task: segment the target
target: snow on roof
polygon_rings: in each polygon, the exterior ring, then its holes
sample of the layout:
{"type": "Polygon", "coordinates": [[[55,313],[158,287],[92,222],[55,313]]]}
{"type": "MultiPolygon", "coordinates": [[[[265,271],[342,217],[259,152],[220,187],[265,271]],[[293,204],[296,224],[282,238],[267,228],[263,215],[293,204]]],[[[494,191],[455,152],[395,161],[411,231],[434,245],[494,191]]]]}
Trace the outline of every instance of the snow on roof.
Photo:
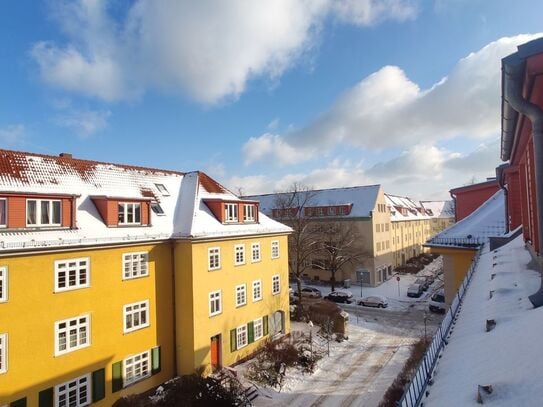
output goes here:
{"type": "Polygon", "coordinates": [[[449,227],[429,240],[426,245],[433,246],[464,246],[472,244],[477,245],[484,243],[490,236],[499,236],[505,234],[505,206],[503,190],[500,189],[491,197],[471,214],[465,218],[449,227]]]}
{"type": "Polygon", "coordinates": [[[443,201],[422,201],[420,202],[422,206],[425,210],[430,211],[430,216],[437,218],[448,218],[455,217],[454,201],[450,200],[443,201]]]}
{"type": "MultiPolygon", "coordinates": [[[[371,185],[367,186],[361,186],[338,188],[315,190],[310,190],[311,200],[308,206],[315,207],[324,206],[353,205],[350,214],[343,216],[353,218],[370,217],[373,210],[374,210],[381,186],[379,185],[371,185]]],[[[258,200],[260,203],[260,209],[268,215],[271,215],[273,209],[276,208],[276,199],[282,196],[287,196],[292,193],[275,193],[271,194],[248,196],[244,198],[258,200]]]]}
{"type": "Polygon", "coordinates": [[[398,196],[385,193],[385,199],[391,214],[391,221],[422,220],[431,218],[432,216],[424,210],[420,202],[417,202],[407,197],[398,196]]]}
{"type": "Polygon", "coordinates": [[[425,406],[476,406],[477,385],[492,385],[492,394],[483,393],[483,403],[495,406],[540,406],[543,395],[543,366],[539,342],[543,334],[543,307],[534,309],[527,297],[539,289],[541,279],[540,274],[530,269],[531,258],[520,235],[512,241],[494,252],[489,252],[486,245],[464,298],[462,307],[454,329],[434,374],[434,383],[429,389],[429,396],[423,401],[425,406]],[[484,325],[488,319],[495,319],[496,327],[487,333],[484,325]],[[494,292],[491,299],[489,292],[494,292]]]}
{"type": "Polygon", "coordinates": [[[158,239],[232,236],[265,233],[289,233],[289,228],[264,216],[259,216],[259,223],[252,224],[224,225],[214,217],[202,201],[202,197],[235,200],[240,199],[202,172],[185,173],[151,168],[75,159],[70,156],[60,157],[4,150],[0,150],[0,193],[28,193],[74,195],[76,200],[76,229],[36,230],[7,229],[0,231],[0,251],[28,248],[74,245],[86,245],[158,239]],[[101,196],[129,199],[156,200],[165,212],[162,216],[151,211],[150,225],[117,228],[107,227],[90,197],[101,196]]]}

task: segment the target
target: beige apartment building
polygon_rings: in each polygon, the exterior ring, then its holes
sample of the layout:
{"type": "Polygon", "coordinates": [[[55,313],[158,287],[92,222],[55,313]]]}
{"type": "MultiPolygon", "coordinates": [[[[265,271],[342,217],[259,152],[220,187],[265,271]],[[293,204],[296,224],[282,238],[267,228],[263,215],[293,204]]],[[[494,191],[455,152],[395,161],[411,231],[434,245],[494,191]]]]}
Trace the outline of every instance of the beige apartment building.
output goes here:
{"type": "MultiPolygon", "coordinates": [[[[286,208],[290,211],[303,211],[303,215],[310,219],[316,226],[330,224],[341,225],[343,222],[346,228],[353,228],[358,238],[356,249],[361,257],[351,264],[345,265],[336,275],[336,281],[361,282],[365,286],[377,286],[390,278],[396,266],[403,264],[410,258],[419,254],[424,250],[423,245],[433,234],[432,221],[440,211],[435,209],[446,204],[438,204],[433,201],[425,201],[427,207],[409,198],[385,194],[381,185],[371,185],[342,188],[337,188],[305,191],[310,197],[303,208],[286,208]]],[[[245,197],[259,202],[261,211],[274,219],[288,223],[288,219],[284,215],[285,208],[280,206],[280,202],[288,201],[289,192],[245,197]]],[[[330,280],[330,274],[322,257],[315,253],[303,274],[309,280],[330,280]]]]}

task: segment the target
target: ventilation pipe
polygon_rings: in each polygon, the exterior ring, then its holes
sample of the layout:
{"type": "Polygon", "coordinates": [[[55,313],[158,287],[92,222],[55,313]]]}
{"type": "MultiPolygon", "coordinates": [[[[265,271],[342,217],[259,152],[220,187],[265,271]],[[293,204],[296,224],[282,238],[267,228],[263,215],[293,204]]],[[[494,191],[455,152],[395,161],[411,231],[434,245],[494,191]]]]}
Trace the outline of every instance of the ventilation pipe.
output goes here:
{"type": "MultiPolygon", "coordinates": [[[[543,253],[543,143],[543,110],[523,97],[522,93],[525,70],[525,58],[512,58],[508,61],[509,58],[504,58],[502,67],[503,73],[504,99],[514,110],[524,115],[531,121],[534,152],[537,215],[539,239],[538,240],[538,256],[540,260],[543,253]]],[[[532,294],[529,298],[535,308],[543,305],[543,278],[540,288],[536,293],[532,294]]],[[[538,261],[539,267],[541,273],[541,261],[538,261]]]]}
{"type": "Polygon", "coordinates": [[[504,195],[505,217],[506,220],[505,225],[505,233],[509,233],[510,229],[509,218],[508,213],[509,215],[508,202],[508,194],[509,192],[505,184],[504,176],[503,174],[504,170],[510,166],[509,164],[502,164],[496,168],[496,178],[498,182],[499,187],[504,191],[504,195]]]}

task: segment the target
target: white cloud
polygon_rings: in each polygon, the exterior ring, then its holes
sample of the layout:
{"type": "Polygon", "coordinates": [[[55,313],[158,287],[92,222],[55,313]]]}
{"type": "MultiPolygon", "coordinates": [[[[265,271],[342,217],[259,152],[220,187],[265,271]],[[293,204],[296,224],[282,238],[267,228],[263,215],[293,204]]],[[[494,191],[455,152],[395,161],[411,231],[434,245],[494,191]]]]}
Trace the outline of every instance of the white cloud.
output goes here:
{"type": "MultiPolygon", "coordinates": [[[[299,156],[310,158],[320,152],[332,150],[338,143],[369,149],[382,149],[392,147],[408,147],[415,142],[432,144],[439,140],[461,137],[485,139],[498,133],[500,126],[500,59],[516,50],[516,46],[542,34],[503,38],[489,44],[459,61],[448,76],[426,90],[421,90],[417,84],[411,81],[399,67],[387,66],[370,75],[339,97],[330,109],[307,126],[283,135],[275,135],[273,144],[262,143],[263,148],[259,152],[259,160],[267,156],[272,161],[281,160],[277,153],[290,147],[295,148],[299,156]],[[279,144],[282,150],[276,149],[279,144]]],[[[249,142],[254,145],[258,144],[259,138],[267,138],[266,134],[259,137],[252,137],[249,142]]],[[[251,162],[251,158],[246,156],[246,162],[251,162]]],[[[252,152],[244,149],[245,154],[252,152]]]]}
{"type": "Polygon", "coordinates": [[[142,94],[149,88],[158,88],[171,92],[184,92],[202,103],[211,104],[227,98],[236,98],[244,91],[249,80],[258,77],[277,78],[303,55],[314,47],[322,23],[327,16],[336,16],[340,21],[360,25],[369,25],[388,19],[402,21],[414,17],[417,11],[412,0],[294,0],[254,1],[237,0],[223,1],[201,0],[196,2],[188,0],[136,0],[123,17],[116,20],[111,17],[105,0],[80,0],[72,3],[65,0],[55,3],[54,14],[66,36],[66,45],[49,42],[37,42],[30,53],[38,63],[43,81],[59,88],[110,101],[134,98],[142,94]]]}
{"type": "Polygon", "coordinates": [[[90,110],[72,110],[68,112],[60,115],[55,118],[54,121],[57,125],[67,128],[75,132],[79,136],[84,138],[92,135],[106,128],[108,124],[108,120],[111,115],[109,110],[96,111],[90,110]]]}
{"type": "Polygon", "coordinates": [[[26,129],[24,125],[17,124],[15,125],[8,125],[4,127],[0,127],[0,141],[5,144],[10,145],[14,145],[22,142],[24,137],[26,133],[26,129]]]}
{"type": "Polygon", "coordinates": [[[256,138],[250,138],[243,147],[243,153],[245,157],[245,164],[250,164],[258,161],[269,154],[272,154],[276,159],[278,164],[287,164],[302,160],[306,154],[306,151],[299,150],[286,143],[279,135],[275,135],[268,133],[266,133],[261,136],[256,138]]]}

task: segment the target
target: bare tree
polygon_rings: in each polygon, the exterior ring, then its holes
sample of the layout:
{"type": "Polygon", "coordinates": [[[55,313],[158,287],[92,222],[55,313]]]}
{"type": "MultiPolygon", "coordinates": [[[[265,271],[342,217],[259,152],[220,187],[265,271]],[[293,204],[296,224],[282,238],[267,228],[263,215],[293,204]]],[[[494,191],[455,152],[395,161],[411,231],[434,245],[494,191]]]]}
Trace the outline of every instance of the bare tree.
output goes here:
{"type": "Polygon", "coordinates": [[[326,222],[320,227],[321,233],[319,255],[323,257],[323,261],[314,263],[314,267],[330,271],[330,276],[331,290],[335,292],[336,275],[338,271],[342,270],[345,265],[357,265],[362,259],[370,257],[370,253],[363,249],[362,237],[359,231],[352,222],[345,222],[337,221],[335,222],[326,222]]]}
{"type": "Polygon", "coordinates": [[[311,267],[310,259],[312,255],[320,250],[321,245],[319,240],[320,236],[314,225],[316,221],[310,217],[305,216],[305,208],[313,205],[314,194],[306,185],[295,183],[289,188],[289,192],[282,193],[278,195],[274,203],[275,209],[274,217],[293,228],[293,232],[288,238],[289,254],[289,270],[290,274],[296,281],[298,297],[299,301],[297,309],[299,319],[303,314],[303,302],[301,293],[302,285],[302,276],[305,270],[311,267]]]}

